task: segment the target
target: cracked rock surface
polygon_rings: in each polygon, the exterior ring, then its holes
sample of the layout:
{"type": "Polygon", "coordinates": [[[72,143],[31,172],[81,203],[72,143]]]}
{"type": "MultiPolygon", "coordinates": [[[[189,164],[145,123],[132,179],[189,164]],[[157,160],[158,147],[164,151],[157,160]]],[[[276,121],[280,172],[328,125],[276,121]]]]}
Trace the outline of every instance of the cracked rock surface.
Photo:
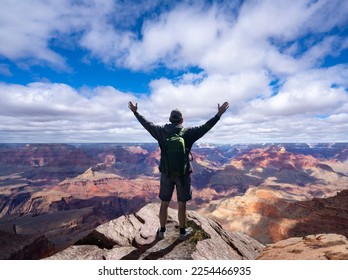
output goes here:
{"type": "Polygon", "coordinates": [[[239,232],[230,232],[223,229],[218,223],[199,214],[193,211],[188,211],[188,226],[193,227],[193,232],[191,236],[184,241],[178,239],[179,234],[177,216],[177,211],[173,209],[169,208],[166,235],[163,240],[159,240],[156,235],[159,224],[158,220],[159,204],[153,203],[145,206],[136,213],[120,217],[105,224],[99,226],[87,236],[79,241],[74,245],[48,258],[49,259],[126,259],[130,260],[143,259],[152,259],[150,260],[163,259],[179,260],[186,259],[206,259],[210,260],[215,259],[256,259],[261,253],[264,247],[261,243],[239,232]]]}

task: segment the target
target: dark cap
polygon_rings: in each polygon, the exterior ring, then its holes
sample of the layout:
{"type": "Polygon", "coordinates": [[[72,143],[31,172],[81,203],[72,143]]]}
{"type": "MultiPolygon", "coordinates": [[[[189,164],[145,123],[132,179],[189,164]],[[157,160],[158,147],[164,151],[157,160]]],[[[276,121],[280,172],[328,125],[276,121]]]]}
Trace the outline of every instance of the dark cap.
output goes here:
{"type": "Polygon", "coordinates": [[[181,121],[182,117],[182,113],[177,109],[176,109],[172,110],[172,111],[170,115],[169,121],[173,123],[177,123],[181,121]]]}

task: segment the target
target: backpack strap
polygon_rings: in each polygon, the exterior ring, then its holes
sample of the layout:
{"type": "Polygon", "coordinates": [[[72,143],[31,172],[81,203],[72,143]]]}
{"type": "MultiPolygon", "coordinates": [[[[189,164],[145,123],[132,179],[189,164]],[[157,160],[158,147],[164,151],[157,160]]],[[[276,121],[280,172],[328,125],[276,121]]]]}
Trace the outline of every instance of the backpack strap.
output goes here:
{"type": "MultiPolygon", "coordinates": [[[[189,161],[193,161],[193,156],[190,150],[189,152],[187,148],[186,149],[186,154],[188,157],[189,161]]],[[[176,134],[180,137],[183,137],[185,132],[186,132],[187,128],[182,128],[178,134],[176,134]]]]}
{"type": "Polygon", "coordinates": [[[181,129],[177,135],[180,137],[184,137],[183,136],[187,129],[185,128],[181,128],[181,129]]]}

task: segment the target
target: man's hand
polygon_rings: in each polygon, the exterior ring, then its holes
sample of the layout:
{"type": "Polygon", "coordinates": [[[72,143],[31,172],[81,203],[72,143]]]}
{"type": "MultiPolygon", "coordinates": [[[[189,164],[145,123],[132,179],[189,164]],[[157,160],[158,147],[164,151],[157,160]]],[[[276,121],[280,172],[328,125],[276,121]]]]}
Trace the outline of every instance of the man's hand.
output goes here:
{"type": "Polygon", "coordinates": [[[134,113],[137,111],[138,107],[137,102],[134,106],[133,103],[130,101],[128,104],[129,109],[134,113]]]}
{"type": "Polygon", "coordinates": [[[218,104],[218,112],[217,114],[220,118],[224,112],[225,114],[225,111],[229,108],[229,104],[228,102],[224,102],[220,107],[220,104],[218,104]]]}

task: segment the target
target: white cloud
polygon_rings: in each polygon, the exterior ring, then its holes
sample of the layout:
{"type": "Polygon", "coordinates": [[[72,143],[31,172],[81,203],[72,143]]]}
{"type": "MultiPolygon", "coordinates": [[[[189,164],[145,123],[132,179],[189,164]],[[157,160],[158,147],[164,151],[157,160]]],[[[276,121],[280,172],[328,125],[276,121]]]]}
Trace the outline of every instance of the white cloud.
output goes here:
{"type": "Polygon", "coordinates": [[[321,41],[316,44],[306,52],[304,53],[299,61],[304,65],[305,65],[309,68],[315,66],[320,66],[323,61],[327,56],[331,56],[335,57],[343,50],[348,48],[348,39],[337,36],[328,36],[321,41]]]}
{"type": "Polygon", "coordinates": [[[334,114],[329,117],[328,120],[331,123],[336,123],[347,124],[348,122],[348,113],[342,113],[340,114],[334,114]]]}
{"type": "Polygon", "coordinates": [[[238,74],[229,76],[221,75],[211,75],[206,77],[198,83],[188,84],[184,81],[173,82],[167,79],[160,79],[151,83],[151,87],[152,91],[151,100],[153,104],[167,112],[175,107],[181,108],[185,112],[188,117],[200,118],[212,113],[216,109],[218,103],[222,103],[228,100],[233,108],[244,102],[251,100],[257,96],[267,96],[270,92],[268,88],[268,78],[266,74],[261,72],[244,72],[238,74]]]}
{"type": "MultiPolygon", "coordinates": [[[[77,90],[63,84],[35,83],[26,86],[16,85],[0,84],[0,142],[125,142],[129,141],[146,142],[154,140],[141,126],[127,107],[127,102],[131,100],[138,103],[140,113],[153,122],[159,124],[167,122],[170,110],[176,107],[174,102],[163,102],[155,98],[166,97],[172,95],[176,96],[183,92],[182,87],[192,94],[188,101],[188,105],[184,102],[178,103],[184,114],[186,126],[202,124],[217,112],[217,102],[222,102],[220,94],[213,98],[201,89],[191,89],[189,85],[175,85],[169,80],[156,81],[163,84],[157,86],[171,90],[169,95],[162,95],[158,93],[150,97],[136,97],[130,94],[123,93],[111,87],[84,88],[77,90]],[[200,104],[196,104],[199,100],[199,93],[204,97],[200,104]]],[[[219,123],[200,141],[207,142],[225,142],[229,143],[246,142],[314,141],[342,141],[348,128],[347,115],[347,108],[343,108],[348,95],[340,88],[331,88],[327,92],[323,92],[314,87],[313,91],[303,95],[296,92],[282,92],[275,96],[265,96],[262,103],[256,105],[253,98],[244,101],[245,106],[241,108],[232,106],[219,123]]],[[[209,82],[204,80],[198,86],[209,82]]]]}
{"type": "Polygon", "coordinates": [[[348,101],[348,97],[342,89],[330,89],[326,91],[317,86],[308,86],[300,90],[300,89],[290,92],[281,92],[272,98],[265,100],[255,100],[248,109],[270,116],[291,116],[299,114],[304,115],[308,114],[312,115],[319,114],[328,114],[337,108],[341,106],[342,103],[348,101]]]}
{"type": "Polygon", "coordinates": [[[320,22],[316,18],[324,18],[323,14],[333,15],[332,5],[339,9],[344,8],[344,4],[328,1],[308,1],[299,0],[295,1],[245,1],[236,19],[230,10],[224,11],[213,5],[209,10],[200,5],[192,6],[179,5],[158,18],[145,21],[142,31],[142,38],[130,43],[129,55],[125,57],[126,66],[135,69],[142,69],[161,64],[174,68],[188,67],[192,65],[201,67],[208,73],[232,74],[244,71],[267,68],[276,73],[294,73],[303,67],[310,68],[325,54],[337,52],[337,45],[345,46],[343,38],[332,37],[308,45],[308,51],[305,59],[299,60],[292,56],[290,52],[285,52],[281,49],[289,43],[293,45],[295,40],[318,30],[324,33],[334,26],[343,26],[347,21],[343,14],[348,16],[348,12],[339,11],[339,16],[333,20],[320,22]]]}
{"type": "Polygon", "coordinates": [[[308,116],[315,116],[321,114],[325,114],[329,115],[346,110],[345,105],[348,101],[348,95],[345,89],[347,86],[348,71],[347,67],[338,66],[325,69],[310,70],[306,72],[302,72],[287,79],[279,90],[277,94],[268,98],[260,98],[253,100],[240,111],[251,118],[255,117],[260,118],[276,116],[286,116],[286,117],[299,115],[308,116]]]}
{"type": "MultiPolygon", "coordinates": [[[[207,5],[188,3],[166,4],[171,8],[158,15],[145,17],[140,37],[137,30],[129,28],[135,26],[136,20],[150,12],[154,15],[154,10],[159,7],[160,1],[152,1],[138,4],[120,3],[113,1],[86,0],[77,2],[68,0],[56,1],[35,1],[31,0],[16,2],[5,0],[1,2],[0,17],[0,38],[3,43],[0,47],[0,54],[11,59],[29,59],[31,63],[39,61],[44,61],[61,68],[67,66],[65,58],[53,50],[51,44],[57,44],[62,47],[70,47],[77,44],[90,51],[91,56],[101,59],[104,63],[130,67],[132,69],[148,69],[159,64],[175,68],[194,66],[202,67],[207,73],[233,73],[258,68],[269,67],[277,72],[281,68],[290,68],[295,72],[298,68],[290,55],[282,52],[278,49],[278,44],[285,45],[310,32],[326,32],[334,27],[340,27],[347,23],[347,4],[342,1],[330,1],[326,0],[316,1],[297,0],[293,1],[245,1],[236,16],[233,9],[226,9],[229,3],[207,5]],[[276,61],[283,67],[279,67],[276,61]]],[[[313,45],[312,56],[324,49],[320,44],[331,44],[326,41],[313,45]]],[[[340,44],[339,38],[335,38],[335,45],[340,44]]]]}
{"type": "Polygon", "coordinates": [[[223,18],[220,19],[215,8],[207,10],[199,5],[195,6],[178,5],[176,8],[162,15],[158,19],[146,21],[142,29],[142,36],[141,40],[137,41],[130,47],[129,54],[126,60],[126,66],[137,69],[146,68],[154,64],[162,63],[169,67],[178,68],[199,64],[201,58],[215,43],[219,38],[220,34],[228,27],[223,18]]]}
{"type": "Polygon", "coordinates": [[[50,49],[48,41],[53,37],[53,32],[61,30],[60,16],[67,13],[66,6],[66,1],[60,1],[60,6],[54,1],[24,1],[16,2],[8,0],[1,1],[0,18],[0,37],[2,44],[0,44],[0,55],[13,60],[22,59],[29,59],[33,61],[41,60],[62,68],[66,67],[64,58],[50,49]]]}
{"type": "Polygon", "coordinates": [[[10,138],[17,136],[17,141],[22,142],[30,141],[30,137],[36,138],[36,141],[59,141],[66,142],[66,135],[70,134],[82,139],[88,139],[92,141],[99,139],[102,141],[103,137],[110,139],[117,137],[110,132],[116,129],[123,129],[128,126],[133,119],[127,107],[127,101],[134,97],[118,91],[110,87],[99,87],[91,89],[90,98],[85,97],[78,91],[65,84],[33,83],[26,86],[16,85],[0,84],[0,118],[1,142],[6,142],[10,138]],[[25,132],[25,136],[21,137],[25,132]]]}
{"type": "MultiPolygon", "coordinates": [[[[177,107],[183,111],[186,125],[200,124],[216,113],[218,103],[229,101],[231,108],[204,141],[221,142],[290,141],[344,139],[346,133],[348,72],[348,65],[339,65],[326,68],[320,68],[327,57],[336,57],[348,48],[348,40],[342,36],[330,33],[332,29],[339,30],[345,27],[348,21],[348,1],[311,0],[265,1],[244,1],[234,4],[229,1],[211,4],[188,1],[177,3],[166,1],[166,5],[160,6],[163,1],[147,1],[137,4],[125,1],[100,1],[96,0],[68,1],[17,1],[3,0],[0,5],[0,55],[20,65],[28,65],[45,63],[56,69],[68,71],[69,66],[65,57],[52,47],[60,47],[72,50],[79,47],[88,53],[84,60],[95,59],[111,67],[125,67],[132,70],[145,71],[162,67],[182,73],[173,79],[164,76],[149,83],[150,91],[148,97],[124,93],[112,87],[100,87],[75,89],[66,84],[48,83],[33,83],[26,85],[0,84],[0,141],[62,141],[148,141],[152,140],[138,123],[127,108],[127,101],[139,102],[139,111],[155,123],[163,123],[167,121],[170,110],[177,107]],[[141,30],[135,28],[142,21],[141,30]],[[190,72],[191,67],[195,68],[196,72],[190,72]],[[270,84],[277,82],[276,88],[270,84]]],[[[9,66],[0,63],[0,74],[12,75],[9,66]]]]}

